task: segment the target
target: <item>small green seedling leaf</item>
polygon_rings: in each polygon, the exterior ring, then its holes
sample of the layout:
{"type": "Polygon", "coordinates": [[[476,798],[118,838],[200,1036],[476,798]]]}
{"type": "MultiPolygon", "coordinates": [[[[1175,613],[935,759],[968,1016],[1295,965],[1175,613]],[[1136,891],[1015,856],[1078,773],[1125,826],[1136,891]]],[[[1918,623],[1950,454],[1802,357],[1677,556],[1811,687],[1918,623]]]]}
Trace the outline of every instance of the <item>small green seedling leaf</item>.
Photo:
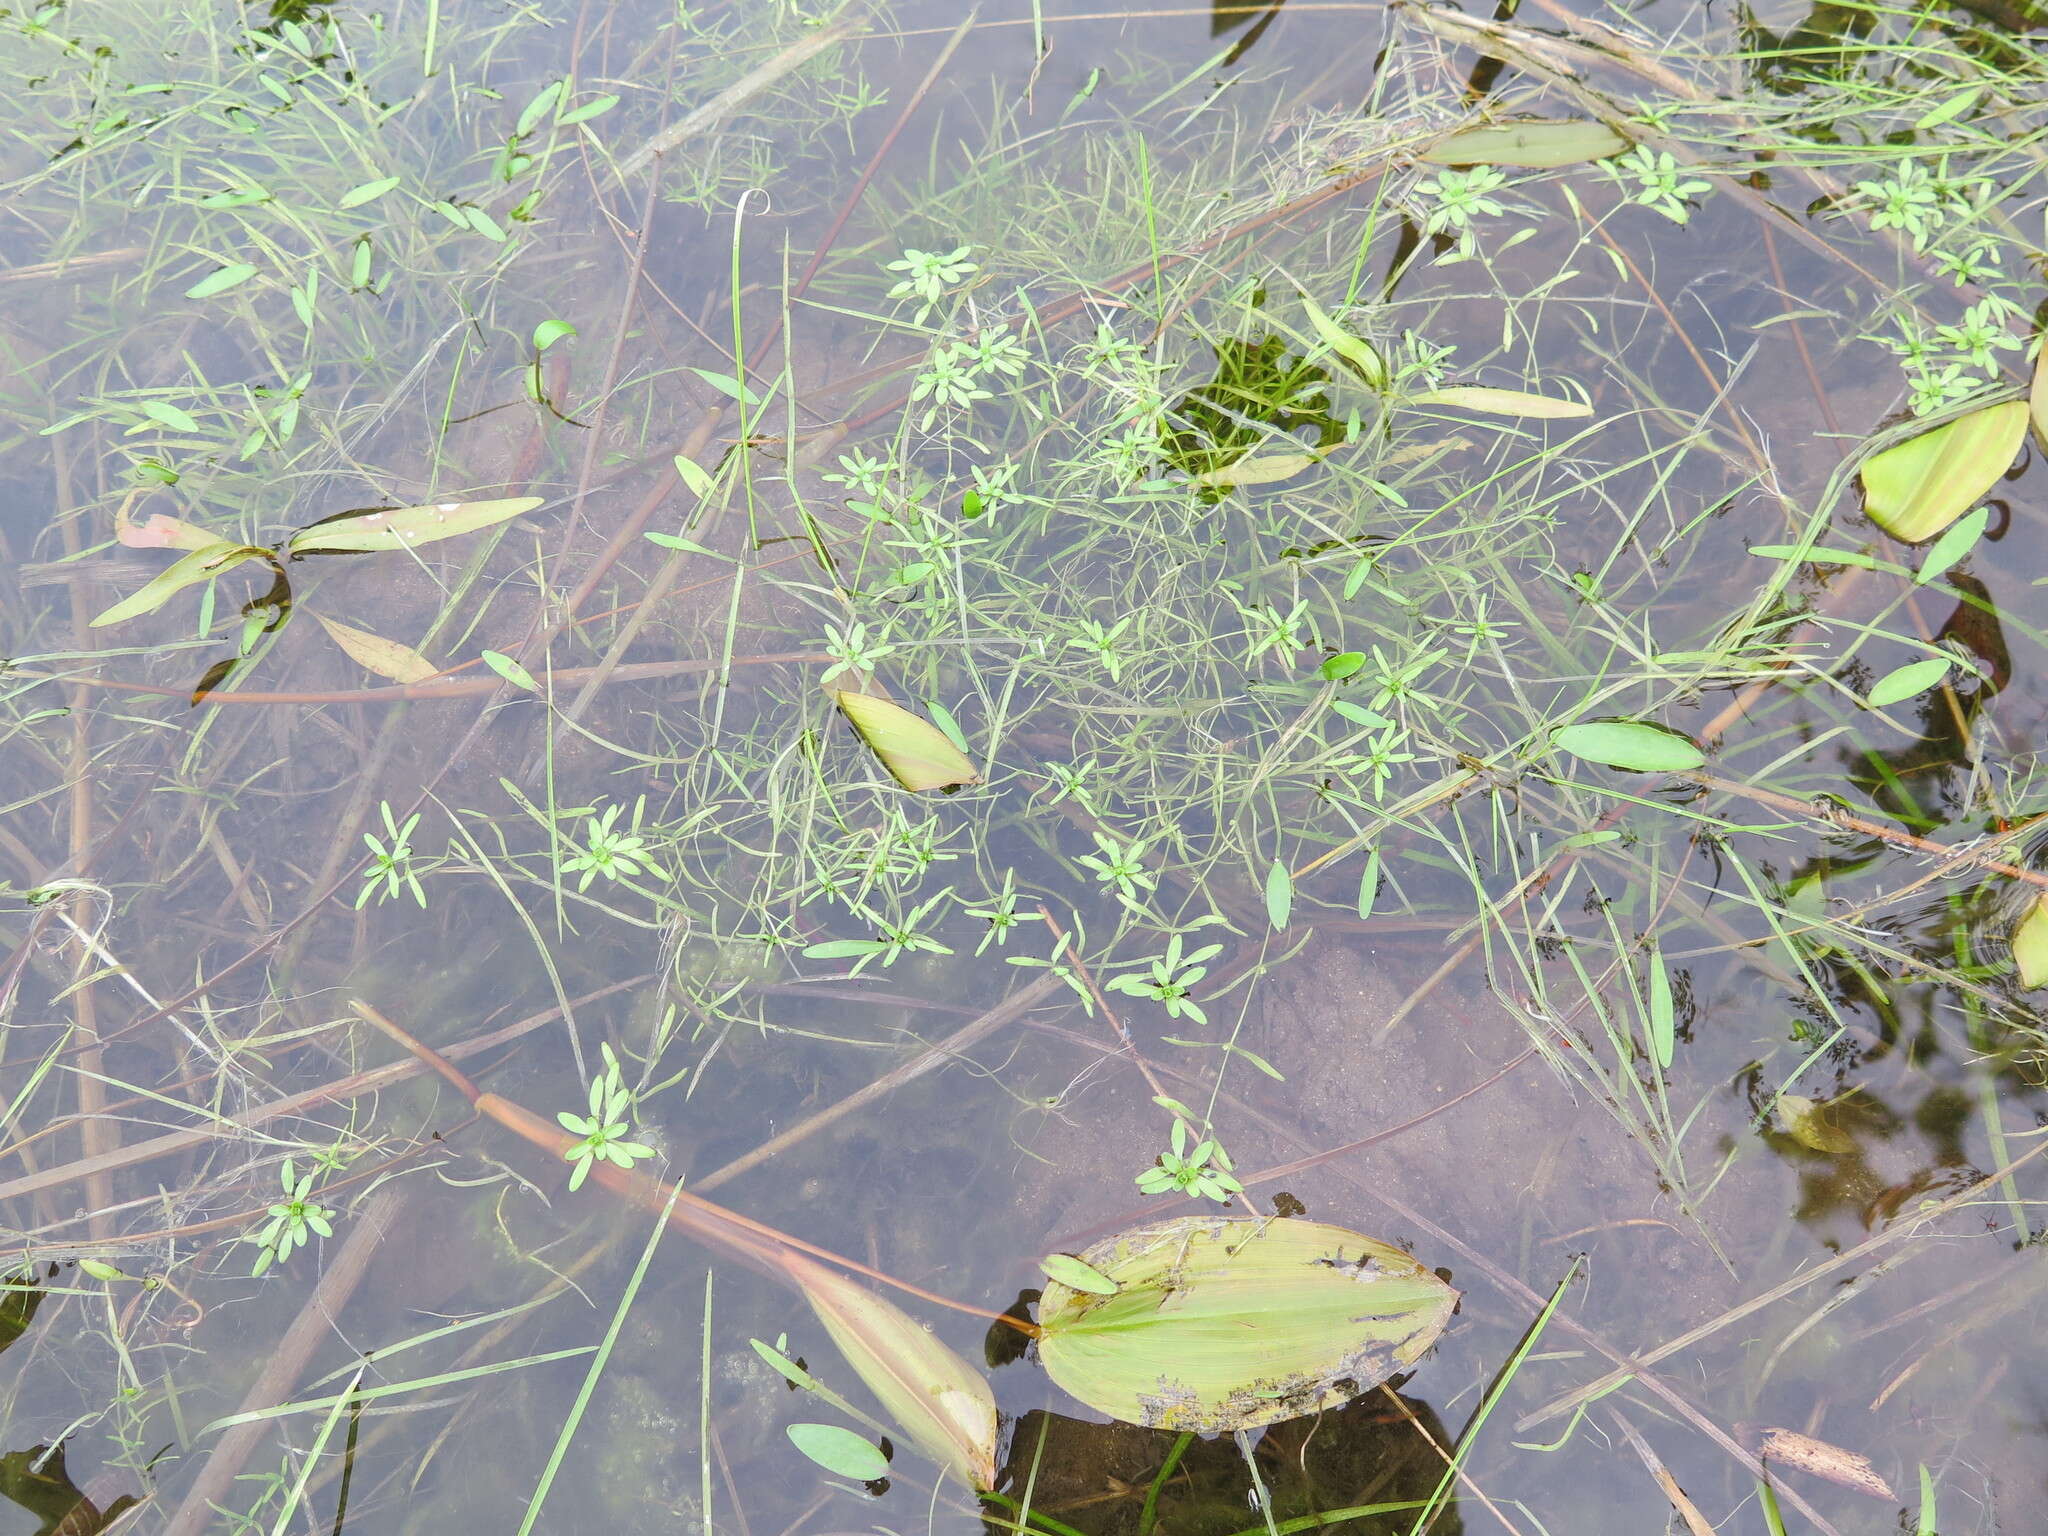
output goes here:
{"type": "Polygon", "coordinates": [[[221,267],[186,290],[183,296],[189,299],[205,299],[230,291],[255,275],[258,269],[254,265],[246,263],[233,263],[221,267]]]}
{"type": "Polygon", "coordinates": [[[516,123],[515,134],[521,138],[532,132],[554,109],[563,92],[565,81],[557,79],[544,88],[524,109],[516,123]]]}
{"type": "Polygon", "coordinates": [[[1366,729],[1378,730],[1393,727],[1395,722],[1369,709],[1346,700],[1332,700],[1331,709],[1344,718],[1366,729]]]}
{"type": "Polygon", "coordinates": [[[1869,708],[1882,709],[1914,697],[1937,685],[1948,675],[1953,663],[1946,657],[1928,657],[1895,669],[1881,677],[1871,688],[1865,702],[1869,708]]]}
{"type": "Polygon", "coordinates": [[[538,324],[534,329],[532,340],[536,353],[544,352],[555,343],[564,339],[575,337],[578,333],[575,326],[559,319],[549,319],[538,324]]]}
{"type": "Polygon", "coordinates": [[[788,1426],[786,1432],[790,1440],[801,1453],[828,1472],[865,1483],[877,1481],[889,1475],[889,1463],[877,1446],[862,1436],[842,1426],[813,1423],[796,1423],[788,1426]]]}
{"type": "Polygon", "coordinates": [[[818,1386],[816,1378],[781,1350],[757,1338],[750,1338],[749,1344],[761,1358],[794,1386],[806,1390],[816,1390],[818,1386]]]}
{"type": "Polygon", "coordinates": [[[1293,896],[1293,887],[1290,873],[1283,862],[1275,859],[1267,874],[1264,887],[1265,907],[1272,927],[1276,930],[1283,930],[1288,924],[1293,896]]]}
{"type": "Polygon", "coordinates": [[[691,368],[696,373],[714,388],[732,398],[753,407],[759,407],[764,403],[759,395],[732,376],[700,368],[691,368]]]}
{"type": "Polygon", "coordinates": [[[1941,534],[1930,548],[1914,578],[1916,584],[1926,584],[1937,579],[1970,554],[1988,526],[1990,515],[1989,507],[1978,507],[1941,534]]]}
{"type": "Polygon", "coordinates": [[[1668,1071],[1672,1064],[1675,1044],[1675,1008],[1670,978],[1659,951],[1653,947],[1648,958],[1648,1032],[1652,1056],[1660,1071],[1668,1071]]]}
{"type": "Polygon", "coordinates": [[[834,690],[831,697],[864,741],[903,788],[913,792],[978,784],[983,780],[971,761],[938,727],[892,701],[845,690],[834,690]]]}
{"type": "Polygon", "coordinates": [[[1631,141],[1603,123],[1593,120],[1532,120],[1471,128],[1456,132],[1421,151],[1417,158],[1429,164],[1510,166],[1543,169],[1602,160],[1628,150],[1631,141]]]}
{"type": "Polygon", "coordinates": [[[337,207],[344,210],[351,209],[368,204],[396,188],[402,179],[395,175],[360,184],[348,190],[338,199],[337,207]]]}
{"type": "Polygon", "coordinates": [[[1354,652],[1340,653],[1327,658],[1318,666],[1318,673],[1325,681],[1338,682],[1353,675],[1363,668],[1367,660],[1364,653],[1354,652]]]}
{"type": "Polygon", "coordinates": [[[1385,388],[1389,375],[1385,359],[1374,346],[1343,328],[1306,293],[1302,292],[1301,297],[1305,312],[1316,333],[1331,350],[1350,364],[1366,384],[1375,389],[1385,388]]]}
{"type": "Polygon", "coordinates": [[[122,1271],[112,1265],[93,1258],[80,1258],[77,1262],[79,1270],[90,1277],[106,1283],[126,1278],[122,1271]]]}
{"type": "Polygon", "coordinates": [[[529,671],[514,659],[494,650],[486,650],[480,652],[480,659],[498,675],[506,681],[524,690],[537,693],[540,687],[529,671]]]}
{"type": "Polygon", "coordinates": [[[1042,1257],[1040,1267],[1049,1278],[1079,1292],[1100,1295],[1113,1295],[1118,1288],[1117,1283],[1078,1257],[1063,1253],[1056,1253],[1042,1257]]]}
{"type": "Polygon", "coordinates": [[[1665,727],[1639,721],[1609,720],[1580,722],[1558,730],[1551,738],[1553,746],[1583,760],[1629,771],[1669,773],[1686,771],[1704,766],[1706,756],[1690,737],[1665,727]]]}
{"type": "Polygon", "coordinates": [[[2014,931],[2012,939],[2012,952],[2022,986],[2029,989],[2039,987],[2048,981],[2048,894],[2036,901],[2014,931]]]}
{"type": "Polygon", "coordinates": [[[199,430],[199,423],[190,413],[166,401],[151,399],[142,402],[140,408],[147,417],[174,431],[193,433],[199,430]]]}
{"type": "Polygon", "coordinates": [[[1381,854],[1375,849],[1369,854],[1358,892],[1357,909],[1360,919],[1371,918],[1378,895],[1382,872],[1381,854]]]}
{"type": "Polygon", "coordinates": [[[1858,474],[1864,491],[1866,515],[1880,528],[1903,543],[1916,544],[1936,535],[1976,505],[2011,465],[2020,448],[2028,418],[2028,403],[2012,401],[1981,408],[1882,451],[1864,462],[1858,474]]]}
{"type": "Polygon", "coordinates": [[[258,547],[237,545],[228,541],[216,541],[189,553],[138,590],[109,607],[90,621],[90,627],[104,627],[155,611],[177,593],[189,587],[210,581],[227,570],[250,559],[268,557],[271,551],[258,547]]]}
{"type": "Polygon", "coordinates": [[[716,484],[713,477],[693,460],[677,453],[673,460],[678,477],[686,488],[700,501],[707,499],[716,484]]]}
{"type": "Polygon", "coordinates": [[[1476,386],[1453,386],[1425,392],[1411,397],[1408,404],[1448,406],[1485,413],[1532,419],[1566,419],[1590,417],[1593,413],[1591,406],[1575,401],[1527,392],[1476,386]]]}
{"type": "Polygon", "coordinates": [[[620,99],[619,95],[607,93],[598,96],[562,114],[557,120],[559,126],[568,127],[593,119],[608,112],[618,105],[620,99]]]}
{"type": "Polygon", "coordinates": [[[963,755],[969,752],[969,745],[964,732],[951,712],[940,701],[929,700],[924,701],[932,722],[944,733],[947,738],[963,755]]]}
{"type": "Polygon", "coordinates": [[[476,502],[453,502],[341,514],[301,529],[291,537],[286,547],[289,554],[374,552],[416,547],[473,532],[531,511],[544,503],[542,497],[520,497],[476,502]]]}

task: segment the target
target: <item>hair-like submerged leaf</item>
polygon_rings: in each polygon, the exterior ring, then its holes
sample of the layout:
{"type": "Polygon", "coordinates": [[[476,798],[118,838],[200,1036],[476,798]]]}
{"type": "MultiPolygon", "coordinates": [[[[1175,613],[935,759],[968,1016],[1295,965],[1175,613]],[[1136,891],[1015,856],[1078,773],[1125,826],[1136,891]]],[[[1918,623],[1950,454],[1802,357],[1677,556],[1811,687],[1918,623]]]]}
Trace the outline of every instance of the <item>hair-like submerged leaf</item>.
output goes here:
{"type": "Polygon", "coordinates": [[[912,792],[979,784],[983,780],[972,762],[934,724],[887,699],[839,689],[833,692],[834,701],[883,765],[903,788],[912,792]]]}
{"type": "Polygon", "coordinates": [[[1433,1345],[1452,1316],[1459,1294],[1406,1252],[1352,1231],[1319,1222],[1194,1216],[1136,1228],[1092,1246],[1080,1259],[1117,1286],[1113,1295],[1092,1294],[1052,1280],[1039,1306],[1040,1359],[1056,1384],[1089,1406],[1132,1424],[1208,1433],[1247,1429],[1340,1405],[1412,1365],[1433,1345]]]}
{"type": "Polygon", "coordinates": [[[994,1397],[985,1379],[929,1330],[888,1301],[848,1278],[793,1255],[778,1258],[778,1265],[800,1287],[839,1350],[908,1438],[928,1455],[978,1491],[994,1487],[997,1419],[994,1397]]]}

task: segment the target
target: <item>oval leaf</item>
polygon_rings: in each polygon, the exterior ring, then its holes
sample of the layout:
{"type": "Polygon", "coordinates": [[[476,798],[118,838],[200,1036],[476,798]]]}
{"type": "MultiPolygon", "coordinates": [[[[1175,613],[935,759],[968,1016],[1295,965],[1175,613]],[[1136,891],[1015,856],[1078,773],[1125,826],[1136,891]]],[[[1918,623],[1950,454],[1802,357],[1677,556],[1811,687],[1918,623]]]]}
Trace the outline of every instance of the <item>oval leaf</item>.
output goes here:
{"type": "Polygon", "coordinates": [[[374,674],[404,683],[415,683],[437,675],[441,670],[415,650],[403,644],[339,622],[315,612],[314,617],[338,646],[360,665],[374,674]]]}
{"type": "Polygon", "coordinates": [[[142,588],[108,608],[90,621],[90,627],[102,627],[155,611],[179,591],[211,580],[223,572],[249,559],[269,556],[271,552],[261,547],[239,546],[227,541],[215,541],[190,553],[160,573],[142,588]]]}
{"type": "Polygon", "coordinates": [[[1653,947],[1648,958],[1648,1030],[1653,1059],[1660,1071],[1668,1071],[1672,1064],[1675,1046],[1675,1011],[1673,991],[1668,971],[1657,948],[1653,947]]]}
{"type": "Polygon", "coordinates": [[[1411,397],[1409,404],[1450,406],[1487,413],[1538,419],[1564,419],[1590,417],[1593,413],[1591,406],[1574,401],[1527,392],[1476,386],[1453,386],[1430,391],[1411,397]]]}
{"type": "Polygon", "coordinates": [[[480,652],[480,659],[504,680],[529,692],[539,692],[539,685],[530,672],[515,659],[497,651],[487,649],[480,652]]]}
{"type": "Polygon", "coordinates": [[[2020,447],[2028,419],[2027,403],[2013,401],[1979,409],[1875,454],[1859,469],[1867,516],[1887,533],[1905,543],[1918,543],[1936,535],[1972,508],[2009,468],[2020,447]]]}
{"type": "Polygon", "coordinates": [[[1077,1257],[1069,1254],[1057,1253],[1042,1257],[1040,1267],[1049,1278],[1079,1292],[1098,1295],[1113,1295],[1117,1289],[1117,1283],[1077,1257]]]}
{"type": "Polygon", "coordinates": [[[1291,875],[1285,864],[1276,859],[1270,867],[1264,883],[1264,899],[1269,922],[1276,931],[1286,929],[1291,912],[1293,889],[1291,875]]]}
{"type": "Polygon", "coordinates": [[[397,176],[390,176],[357,185],[342,194],[337,203],[337,207],[344,210],[360,207],[377,199],[399,186],[401,178],[397,176]]]}
{"type": "Polygon", "coordinates": [[[341,514],[297,531],[286,545],[289,554],[374,552],[419,546],[472,532],[529,512],[543,503],[542,497],[522,497],[464,503],[454,502],[341,514]]]}
{"type": "Polygon", "coordinates": [[[1563,728],[1552,734],[1552,745],[1576,757],[1607,766],[1641,772],[1682,772],[1701,767],[1707,759],[1692,738],[1664,727],[1639,721],[1610,720],[1580,722],[1563,728]]]}
{"type": "Polygon", "coordinates": [[[903,788],[912,792],[982,783],[981,777],[971,761],[936,726],[889,700],[844,690],[834,690],[832,698],[882,764],[903,788]]]}
{"type": "Polygon", "coordinates": [[[1339,1227],[1316,1222],[1195,1216],[1141,1227],[1091,1246],[1081,1259],[1119,1286],[1114,1295],[1088,1294],[1053,1280],[1040,1303],[1040,1358],[1057,1384],[1087,1405],[1134,1424],[1207,1433],[1247,1429],[1340,1405],[1415,1363],[1441,1335],[1459,1294],[1402,1250],[1339,1227]]]}
{"type": "Polygon", "coordinates": [[[2013,955],[2022,986],[2029,989],[2036,988],[2048,982],[2048,894],[2038,899],[2015,930],[2011,942],[2013,955]]]}
{"type": "Polygon", "coordinates": [[[1980,506],[1955,523],[1934,542],[1914,577],[1915,583],[1923,585],[1937,579],[1970,554],[1988,526],[1991,509],[1980,506]]]}
{"type": "Polygon", "coordinates": [[[1479,165],[1551,168],[1605,159],[1628,150],[1631,141],[1603,123],[1592,120],[1531,120],[1472,128],[1457,132],[1423,150],[1417,158],[1427,163],[1442,165],[1479,165]]]}
{"type": "Polygon", "coordinates": [[[843,1276],[804,1259],[788,1256],[776,1260],[803,1292],[840,1351],[907,1436],[928,1455],[980,1491],[994,1485],[997,1417],[993,1396],[985,1379],[932,1333],[894,1305],[843,1276]]]}
{"type": "Polygon", "coordinates": [[[221,267],[186,290],[184,296],[189,299],[204,299],[226,292],[238,286],[256,274],[257,268],[249,263],[235,263],[221,267]]]}
{"type": "Polygon", "coordinates": [[[890,1465],[877,1446],[853,1431],[842,1426],[814,1423],[797,1423],[787,1426],[786,1435],[799,1451],[826,1471],[865,1483],[887,1477],[890,1465]]]}
{"type": "Polygon", "coordinates": [[[1225,488],[1279,483],[1292,478],[1320,461],[1325,455],[1321,452],[1295,452],[1245,457],[1225,466],[1196,475],[1193,482],[1204,487],[1225,488]]]}
{"type": "Polygon", "coordinates": [[[1946,657],[1929,657],[1897,668],[1880,678],[1871,688],[1865,703],[1870,708],[1881,709],[1917,696],[1940,682],[1950,672],[1952,663],[1946,657]]]}

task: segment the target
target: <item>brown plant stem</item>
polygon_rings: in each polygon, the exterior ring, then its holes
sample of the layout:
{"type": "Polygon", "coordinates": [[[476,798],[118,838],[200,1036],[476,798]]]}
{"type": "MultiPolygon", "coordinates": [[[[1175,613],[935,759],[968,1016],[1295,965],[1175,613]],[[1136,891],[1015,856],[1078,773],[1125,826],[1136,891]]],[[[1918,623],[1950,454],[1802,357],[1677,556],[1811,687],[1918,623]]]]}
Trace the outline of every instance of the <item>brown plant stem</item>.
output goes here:
{"type": "MultiPolygon", "coordinates": [[[[1035,1337],[1036,1324],[950,1299],[793,1236],[648,1175],[596,1159],[589,1175],[592,1181],[648,1211],[666,1215],[669,1223],[700,1241],[802,1291],[802,1263],[793,1256],[805,1255],[906,1292],[933,1304],[1011,1326],[1035,1337]]],[[[480,1089],[466,1074],[368,1003],[352,999],[352,1010],[446,1079],[477,1111],[534,1144],[561,1157],[580,1140],[516,1103],[480,1089]]]]}

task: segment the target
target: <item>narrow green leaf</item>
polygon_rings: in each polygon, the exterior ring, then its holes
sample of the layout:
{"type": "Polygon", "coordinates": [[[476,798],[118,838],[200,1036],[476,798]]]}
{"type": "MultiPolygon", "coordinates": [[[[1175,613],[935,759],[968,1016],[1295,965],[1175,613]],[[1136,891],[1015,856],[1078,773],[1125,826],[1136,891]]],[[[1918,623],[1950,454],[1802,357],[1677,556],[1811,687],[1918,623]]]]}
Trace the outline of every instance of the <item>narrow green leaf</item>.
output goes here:
{"type": "Polygon", "coordinates": [[[233,263],[221,267],[186,290],[183,296],[189,299],[205,299],[227,292],[252,278],[258,270],[254,265],[246,263],[233,263]]]}
{"type": "Polygon", "coordinates": [[[1927,112],[1913,123],[1915,130],[1923,130],[1955,119],[1973,106],[1981,94],[1981,88],[1972,88],[1959,93],[1939,106],[1927,112]]]}
{"type": "Polygon", "coordinates": [[[950,742],[964,755],[969,754],[970,748],[964,732],[951,712],[937,700],[925,700],[925,705],[932,722],[942,731],[950,742]]]}
{"type": "Polygon", "coordinates": [[[1276,930],[1283,930],[1288,924],[1293,896],[1292,878],[1284,863],[1276,859],[1272,864],[1266,877],[1264,888],[1265,907],[1272,927],[1276,930]]]}
{"type": "Polygon", "coordinates": [[[514,659],[494,650],[485,649],[479,654],[485,664],[506,681],[529,692],[539,692],[539,686],[529,671],[514,659]]]}
{"type": "Polygon", "coordinates": [[[842,959],[874,954],[884,951],[888,947],[883,941],[844,939],[823,941],[806,946],[802,953],[805,958],[818,959],[842,959]]]}
{"type": "Polygon", "coordinates": [[[516,497],[474,502],[452,502],[342,514],[298,530],[286,544],[290,554],[374,552],[416,547],[480,530],[526,513],[543,504],[542,497],[516,497]]]}
{"type": "Polygon", "coordinates": [[[620,98],[617,94],[605,93],[562,114],[557,120],[558,126],[567,127],[591,120],[608,112],[618,105],[620,98]]]}
{"type": "Polygon", "coordinates": [[[1361,919],[1370,918],[1376,902],[1382,875],[1381,855],[1378,850],[1373,850],[1369,855],[1359,888],[1357,910],[1361,919]]]}
{"type": "Polygon", "coordinates": [[[1905,543],[1917,544],[1946,529],[1983,497],[2011,465],[2020,448],[2028,418],[2027,402],[2012,401],[1975,410],[1876,454],[1863,464],[1858,474],[1864,491],[1866,516],[1886,532],[1905,543]]]}
{"type": "Polygon", "coordinates": [[[714,388],[734,399],[756,408],[764,402],[756,393],[731,376],[705,369],[693,367],[690,371],[696,373],[714,388]]]}
{"type": "Polygon", "coordinates": [[[1648,1031],[1652,1057],[1660,1071],[1668,1071],[1672,1064],[1675,1045],[1675,1012],[1672,988],[1668,972],[1658,949],[1653,946],[1648,957],[1648,1031]]]}
{"type": "Polygon", "coordinates": [[[1940,535],[1929,549],[1914,578],[1916,584],[1926,584],[1937,579],[1970,554],[1988,525],[1991,513],[1988,507],[1979,507],[1965,516],[1940,535]]]}
{"type": "Polygon", "coordinates": [[[1101,1295],[1113,1295],[1117,1289],[1117,1283],[1076,1256],[1064,1253],[1054,1253],[1041,1258],[1040,1267],[1049,1278],[1080,1292],[1101,1295]]]}
{"type": "Polygon", "coordinates": [[[2015,930],[2011,942],[2013,958],[2023,987],[2030,989],[2039,987],[2048,981],[2048,895],[2035,901],[2015,930]]]}
{"type": "Polygon", "coordinates": [[[1938,1536],[1936,1497],[1934,1482],[1927,1466],[1923,1463],[1918,1467],[1919,1485],[1919,1510],[1916,1525],[1916,1536],[1938,1536]]]}
{"type": "Polygon", "coordinates": [[[1698,768],[1705,763],[1705,755],[1690,737],[1664,727],[1640,721],[1608,720],[1581,722],[1561,728],[1551,738],[1553,746],[1583,760],[1631,771],[1670,773],[1698,768]]]}
{"type": "Polygon", "coordinates": [[[155,611],[179,591],[207,581],[250,559],[270,556],[268,549],[220,541],[190,552],[138,590],[109,607],[90,621],[90,627],[104,627],[155,611]]]}
{"type": "Polygon", "coordinates": [[[500,225],[482,208],[470,205],[463,207],[462,211],[465,221],[476,233],[496,243],[505,243],[507,235],[500,225]]]}
{"type": "Polygon", "coordinates": [[[787,1436],[801,1453],[828,1472],[865,1483],[880,1480],[888,1475],[889,1463],[876,1446],[860,1435],[841,1426],[813,1423],[798,1423],[787,1426],[787,1436]]]}
{"type": "Polygon", "coordinates": [[[673,459],[674,466],[683,485],[700,501],[708,497],[715,485],[713,477],[694,461],[678,453],[673,459]]]}
{"type": "Polygon", "coordinates": [[[1373,711],[1346,700],[1332,700],[1331,709],[1344,718],[1364,728],[1377,730],[1391,728],[1395,722],[1373,711]]]}
{"type": "Polygon", "coordinates": [[[1869,708],[1881,709],[1917,696],[1941,682],[1951,670],[1952,663],[1947,657],[1928,657],[1899,667],[1884,675],[1873,684],[1865,701],[1869,708]]]}
{"type": "Polygon", "coordinates": [[[521,138],[528,134],[553,111],[564,90],[565,81],[558,79],[544,88],[525,108],[517,120],[515,135],[521,138]]]}
{"type": "Polygon", "coordinates": [[[1318,335],[1331,350],[1351,364],[1366,384],[1375,389],[1384,388],[1390,375],[1382,354],[1368,342],[1344,329],[1304,291],[1300,296],[1308,319],[1318,335]]]}
{"type": "Polygon", "coordinates": [[[160,400],[145,400],[139,407],[146,416],[175,431],[194,433],[199,432],[199,424],[196,419],[183,409],[160,400]]]}
{"type": "Polygon", "coordinates": [[[359,207],[376,200],[397,187],[402,179],[397,176],[391,176],[360,184],[348,190],[338,199],[337,207],[344,210],[359,207]]]}
{"type": "Polygon", "coordinates": [[[358,289],[366,288],[370,283],[373,258],[373,241],[366,235],[356,241],[351,258],[351,287],[358,289]]]}
{"type": "Polygon", "coordinates": [[[1786,560],[1795,559],[1814,564],[1835,565],[1876,570],[1888,568],[1891,563],[1879,560],[1863,552],[1817,546],[1808,548],[1796,545],[1759,545],[1749,547],[1748,553],[1756,557],[1786,560]]]}

